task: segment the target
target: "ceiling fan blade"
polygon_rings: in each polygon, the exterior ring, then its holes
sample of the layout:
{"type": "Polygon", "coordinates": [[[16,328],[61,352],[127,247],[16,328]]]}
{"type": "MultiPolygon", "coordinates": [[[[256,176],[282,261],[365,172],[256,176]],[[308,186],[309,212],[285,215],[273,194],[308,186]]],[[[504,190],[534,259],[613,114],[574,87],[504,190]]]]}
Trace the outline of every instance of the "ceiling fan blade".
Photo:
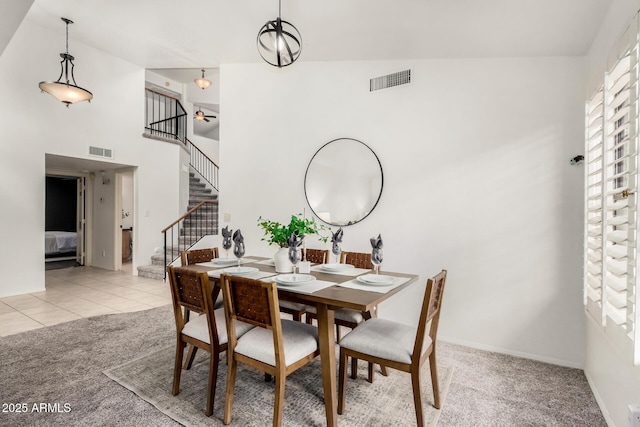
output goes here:
{"type": "Polygon", "coordinates": [[[210,118],[217,118],[217,116],[211,115],[207,115],[203,117],[210,118]]]}
{"type": "Polygon", "coordinates": [[[206,119],[207,116],[204,117],[206,118],[202,119],[207,122],[211,122],[210,121],[207,117],[206,119]]]}

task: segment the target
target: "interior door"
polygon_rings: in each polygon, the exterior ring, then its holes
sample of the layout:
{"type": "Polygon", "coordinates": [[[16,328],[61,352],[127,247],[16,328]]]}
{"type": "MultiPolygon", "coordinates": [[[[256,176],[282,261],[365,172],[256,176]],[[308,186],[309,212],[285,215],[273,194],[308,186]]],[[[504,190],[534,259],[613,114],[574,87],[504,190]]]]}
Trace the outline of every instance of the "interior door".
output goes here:
{"type": "Polygon", "coordinates": [[[79,265],[85,265],[86,255],[86,199],[85,195],[86,187],[86,178],[83,176],[77,178],[77,216],[76,214],[77,222],[77,261],[79,265]]]}

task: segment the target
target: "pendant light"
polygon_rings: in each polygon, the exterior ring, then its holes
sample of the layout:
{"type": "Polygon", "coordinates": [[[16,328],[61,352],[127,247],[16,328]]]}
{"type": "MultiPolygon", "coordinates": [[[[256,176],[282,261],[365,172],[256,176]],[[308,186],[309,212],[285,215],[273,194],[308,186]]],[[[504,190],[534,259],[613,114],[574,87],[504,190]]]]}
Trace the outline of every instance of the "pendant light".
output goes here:
{"type": "Polygon", "coordinates": [[[257,37],[257,44],[258,50],[262,58],[268,63],[279,68],[290,65],[298,58],[301,52],[302,44],[301,36],[297,29],[290,23],[281,19],[281,0],[279,0],[279,12],[276,20],[268,21],[260,30],[257,37]]]}
{"type": "Polygon", "coordinates": [[[74,57],[68,53],[68,26],[74,22],[69,19],[62,17],[61,19],[66,25],[66,49],[65,53],[60,53],[61,60],[61,72],[58,80],[54,82],[48,81],[39,82],[39,88],[43,91],[53,96],[64,104],[68,108],[70,104],[83,101],[90,101],[93,97],[92,93],[87,90],[77,86],[74,76],[74,57]]]}
{"type": "Polygon", "coordinates": [[[204,75],[205,71],[206,70],[202,69],[202,76],[203,77],[194,79],[195,84],[203,90],[208,88],[212,83],[210,80],[206,79],[204,75]]]}

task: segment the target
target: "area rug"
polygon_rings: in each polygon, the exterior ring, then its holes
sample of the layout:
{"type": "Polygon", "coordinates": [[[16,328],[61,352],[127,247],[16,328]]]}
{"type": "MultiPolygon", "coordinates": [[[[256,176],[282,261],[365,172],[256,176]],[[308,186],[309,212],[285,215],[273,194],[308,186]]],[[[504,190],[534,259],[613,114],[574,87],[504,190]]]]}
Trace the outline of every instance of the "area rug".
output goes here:
{"type": "MultiPolygon", "coordinates": [[[[200,351],[191,370],[182,372],[180,392],[176,397],[171,394],[175,347],[171,346],[132,361],[104,371],[107,376],[136,394],[176,421],[187,426],[222,426],[226,378],[226,364],[221,360],[218,378],[214,411],[211,417],[206,417],[204,413],[207,392],[208,354],[200,351]]],[[[378,370],[372,385],[366,381],[367,364],[360,360],[357,380],[348,379],[346,408],[344,414],[339,416],[340,426],[366,426],[416,425],[410,375],[389,369],[389,376],[384,378],[378,370]]],[[[283,421],[283,426],[326,426],[320,363],[317,357],[314,361],[287,377],[283,421]]],[[[265,383],[263,374],[239,364],[238,368],[232,419],[233,425],[261,427],[272,424],[274,383],[265,383]]],[[[432,406],[433,397],[428,363],[424,365],[422,378],[423,406],[426,426],[435,426],[440,412],[432,406]]],[[[453,368],[439,366],[440,393],[443,406],[453,374],[453,368]]]]}

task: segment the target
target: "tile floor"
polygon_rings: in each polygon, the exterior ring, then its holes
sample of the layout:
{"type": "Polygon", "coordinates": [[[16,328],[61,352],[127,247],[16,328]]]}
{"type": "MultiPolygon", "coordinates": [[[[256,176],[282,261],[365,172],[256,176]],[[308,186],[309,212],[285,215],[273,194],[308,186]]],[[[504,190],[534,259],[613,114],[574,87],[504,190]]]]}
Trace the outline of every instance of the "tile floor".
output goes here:
{"type": "Polygon", "coordinates": [[[0,337],[91,316],[106,314],[137,311],[165,305],[171,303],[171,294],[168,284],[161,281],[131,275],[131,264],[125,264],[122,271],[112,271],[91,267],[71,267],[62,269],[45,271],[45,291],[29,294],[0,298],[0,337]]]}

